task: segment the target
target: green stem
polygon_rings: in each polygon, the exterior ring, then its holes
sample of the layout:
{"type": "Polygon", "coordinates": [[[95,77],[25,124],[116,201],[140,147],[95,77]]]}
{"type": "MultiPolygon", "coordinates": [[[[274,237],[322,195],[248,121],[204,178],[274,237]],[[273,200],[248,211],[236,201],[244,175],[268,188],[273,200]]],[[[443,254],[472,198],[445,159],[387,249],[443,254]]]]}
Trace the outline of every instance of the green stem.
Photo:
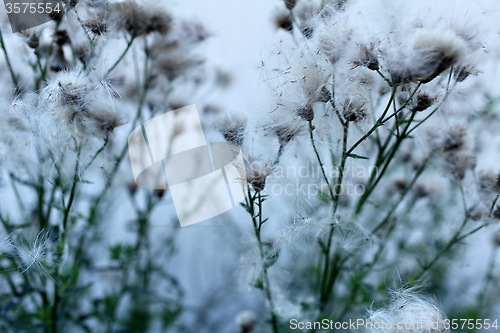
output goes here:
{"type": "Polygon", "coordinates": [[[393,159],[395,155],[402,143],[408,136],[408,131],[411,125],[416,114],[416,112],[412,112],[409,120],[407,120],[407,124],[401,133],[401,135],[397,137],[396,141],[389,151],[388,155],[383,156],[380,160],[384,161],[384,165],[377,178],[376,172],[377,170],[372,174],[372,178],[369,180],[375,179],[374,182],[370,181],[368,187],[362,195],[359,200],[356,206],[355,211],[356,215],[360,213],[366,201],[370,196],[375,189],[378,184],[387,170],[393,159]],[[374,175],[376,178],[373,178],[374,175]]]}
{"type": "Polygon", "coordinates": [[[442,249],[429,263],[423,266],[421,271],[415,276],[413,280],[417,281],[417,280],[421,279],[426,272],[435,265],[435,263],[455,245],[473,233],[468,233],[462,236],[460,236],[468,221],[468,218],[465,218],[461,225],[459,229],[442,249]]]}
{"type": "Polygon", "coordinates": [[[489,217],[491,217],[495,208],[496,203],[497,203],[500,198],[500,194],[498,194],[492,204],[489,212],[489,217]]]}
{"type": "Polygon", "coordinates": [[[362,143],[378,128],[384,124],[385,122],[391,118],[391,115],[389,118],[385,119],[386,116],[395,97],[395,95],[397,91],[397,86],[393,86],[392,89],[391,95],[389,101],[386,106],[382,114],[371,128],[347,151],[347,155],[349,155],[362,143]]]}
{"type": "Polygon", "coordinates": [[[126,47],[119,57],[111,67],[109,68],[104,77],[108,77],[109,75],[123,59],[126,55],[131,47],[135,39],[135,36],[132,36],[126,47]]]}
{"type": "Polygon", "coordinates": [[[311,143],[316,157],[320,167],[323,178],[328,187],[328,191],[332,200],[335,200],[335,196],[334,194],[326,173],[324,167],[324,165],[321,158],[317,148],[313,132],[315,128],[311,121],[309,121],[309,131],[311,143]]]}
{"type": "Polygon", "coordinates": [[[272,295],[268,273],[266,259],[266,255],[261,237],[261,228],[266,220],[263,220],[263,199],[260,191],[256,192],[253,196],[250,190],[250,186],[247,186],[247,193],[248,197],[245,199],[248,212],[251,216],[255,235],[258,243],[259,251],[262,262],[262,276],[264,280],[262,286],[265,295],[270,307],[272,332],[274,333],[278,333],[278,317],[275,311],[275,307],[272,295]],[[256,213],[255,206],[257,206],[258,210],[256,213]]]}
{"type": "Polygon", "coordinates": [[[13,85],[14,83],[15,95],[20,95],[21,92],[20,89],[17,77],[14,72],[6,47],[4,42],[3,35],[3,34],[0,28],[0,47],[1,47],[5,57],[7,67],[9,71],[11,78],[13,85]]]}

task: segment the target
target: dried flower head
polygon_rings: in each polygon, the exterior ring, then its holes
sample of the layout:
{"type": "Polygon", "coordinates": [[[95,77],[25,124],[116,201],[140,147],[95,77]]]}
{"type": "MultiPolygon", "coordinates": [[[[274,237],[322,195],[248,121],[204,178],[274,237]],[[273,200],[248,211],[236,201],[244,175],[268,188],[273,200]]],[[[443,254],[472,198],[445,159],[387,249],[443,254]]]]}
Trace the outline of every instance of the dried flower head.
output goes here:
{"type": "Polygon", "coordinates": [[[297,2],[297,0],[284,0],[286,8],[290,10],[291,10],[296,6],[297,2]]]}
{"type": "Polygon", "coordinates": [[[42,106],[48,110],[55,123],[61,129],[65,129],[74,134],[79,133],[94,136],[101,138],[107,138],[113,131],[117,127],[124,123],[122,117],[115,109],[113,102],[113,92],[110,86],[106,83],[93,78],[87,73],[80,71],[65,71],[60,73],[51,80],[40,95],[42,106]]]}
{"type": "Polygon", "coordinates": [[[476,75],[479,73],[475,68],[475,66],[469,65],[467,66],[462,66],[456,69],[453,74],[454,77],[457,82],[462,82],[467,79],[470,75],[476,75]]]}
{"type": "Polygon", "coordinates": [[[274,18],[274,22],[275,26],[279,29],[282,29],[286,31],[292,31],[293,29],[293,22],[290,13],[285,11],[280,11],[275,14],[274,18]]]}
{"type": "Polygon", "coordinates": [[[20,31],[25,38],[26,43],[29,47],[33,49],[37,49],[40,43],[40,37],[41,31],[38,29],[30,29],[26,30],[20,31]]]}
{"type": "Polygon", "coordinates": [[[62,46],[67,44],[71,44],[71,41],[69,36],[66,30],[57,30],[54,35],[54,41],[57,45],[62,46]]]}
{"type": "Polygon", "coordinates": [[[493,241],[493,245],[497,247],[500,247],[500,230],[498,231],[497,231],[493,234],[492,241],[493,241]]]}
{"type": "Polygon", "coordinates": [[[500,219],[500,205],[497,205],[493,212],[493,217],[497,219],[500,219]]]}
{"type": "Polygon", "coordinates": [[[429,82],[438,76],[444,71],[453,66],[463,58],[466,48],[465,42],[454,33],[450,31],[440,32],[421,29],[416,32],[414,40],[413,47],[408,55],[398,54],[399,59],[395,60],[390,66],[389,71],[391,77],[391,81],[396,84],[400,83],[415,82],[420,82],[425,83],[429,82]]]}
{"type": "Polygon", "coordinates": [[[251,162],[246,163],[246,177],[247,181],[252,187],[256,192],[260,192],[264,189],[266,185],[266,181],[268,177],[272,171],[272,167],[268,164],[259,163],[251,160],[251,162]]]}
{"type": "Polygon", "coordinates": [[[486,193],[499,194],[500,192],[500,173],[490,172],[486,172],[482,171],[484,172],[480,172],[478,179],[478,183],[480,190],[486,193]]]}
{"type": "Polygon", "coordinates": [[[225,140],[228,142],[241,147],[243,143],[244,136],[244,132],[246,127],[247,121],[244,117],[234,116],[232,117],[228,117],[226,118],[218,124],[218,128],[219,132],[223,135],[225,140]]]}
{"type": "Polygon", "coordinates": [[[423,93],[417,95],[416,104],[413,109],[414,112],[420,112],[425,110],[429,108],[436,101],[430,95],[423,93]]]}
{"type": "Polygon", "coordinates": [[[55,45],[54,50],[50,60],[49,66],[50,70],[54,71],[55,72],[60,72],[69,68],[69,63],[66,61],[63,49],[61,45],[55,45]]]}
{"type": "Polygon", "coordinates": [[[126,0],[122,2],[113,2],[111,5],[111,9],[115,16],[116,20],[119,24],[121,28],[128,32],[131,36],[135,37],[157,32],[155,33],[165,34],[170,31],[172,23],[172,17],[165,11],[151,2],[140,5],[136,0],[126,0]]]}
{"type": "Polygon", "coordinates": [[[303,128],[294,124],[284,124],[282,125],[276,125],[272,127],[272,130],[276,136],[277,136],[280,147],[284,147],[296,136],[301,133],[301,132],[303,128]]]}
{"type": "Polygon", "coordinates": [[[450,154],[445,157],[446,169],[452,176],[458,180],[464,179],[465,175],[468,170],[472,170],[475,168],[477,160],[475,155],[468,152],[460,152],[456,153],[450,154]]]}
{"type": "Polygon", "coordinates": [[[332,101],[333,95],[329,88],[327,86],[323,86],[321,89],[321,90],[318,97],[318,101],[324,103],[328,103],[332,101]]]}
{"type": "Polygon", "coordinates": [[[236,324],[239,329],[239,333],[248,333],[253,332],[255,328],[257,323],[257,318],[253,312],[251,311],[242,311],[237,315],[236,320],[236,324]]]}
{"type": "Polygon", "coordinates": [[[393,332],[395,328],[389,324],[394,325],[398,323],[408,323],[415,324],[410,327],[398,327],[398,332],[403,333],[443,333],[448,331],[445,327],[444,321],[446,318],[445,314],[438,308],[434,301],[425,298],[417,294],[411,290],[401,290],[393,292],[391,303],[385,308],[370,312],[370,316],[367,321],[368,332],[372,333],[393,332]]]}
{"type": "Polygon", "coordinates": [[[125,124],[125,122],[121,114],[117,113],[112,105],[102,104],[104,105],[93,105],[92,109],[88,109],[87,130],[89,131],[95,136],[104,139],[108,138],[112,133],[113,135],[115,129],[125,124]]]}
{"type": "Polygon", "coordinates": [[[380,66],[377,54],[376,53],[374,45],[373,44],[368,46],[364,45],[360,45],[359,48],[360,49],[359,54],[359,59],[355,60],[354,63],[356,66],[363,66],[371,70],[375,71],[379,70],[380,66]]]}
{"type": "Polygon", "coordinates": [[[449,129],[445,134],[442,144],[442,150],[446,152],[457,151],[464,147],[466,143],[467,132],[467,128],[462,126],[457,126],[449,129]]]}
{"type": "Polygon", "coordinates": [[[83,23],[86,28],[94,35],[99,36],[106,34],[108,31],[108,23],[103,20],[103,18],[99,16],[91,20],[88,20],[83,23]]]}
{"type": "Polygon", "coordinates": [[[297,110],[297,115],[301,118],[306,121],[312,121],[314,118],[314,110],[312,106],[313,105],[307,105],[303,107],[302,107],[297,110]]]}
{"type": "Polygon", "coordinates": [[[479,221],[485,216],[487,212],[486,208],[482,205],[478,203],[475,204],[467,210],[466,215],[469,218],[474,221],[479,221]]]}
{"type": "Polygon", "coordinates": [[[346,121],[351,122],[357,122],[364,119],[365,118],[367,113],[366,114],[365,104],[361,102],[356,100],[353,100],[343,105],[343,115],[346,121]]]}

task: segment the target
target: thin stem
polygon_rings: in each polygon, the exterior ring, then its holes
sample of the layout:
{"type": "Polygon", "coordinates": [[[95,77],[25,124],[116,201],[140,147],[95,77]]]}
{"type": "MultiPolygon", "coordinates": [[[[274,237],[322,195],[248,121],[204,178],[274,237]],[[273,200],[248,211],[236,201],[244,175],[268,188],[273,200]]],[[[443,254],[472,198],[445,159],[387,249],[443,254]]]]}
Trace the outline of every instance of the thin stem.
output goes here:
{"type": "Polygon", "coordinates": [[[107,77],[116,67],[123,59],[125,57],[133,43],[135,39],[135,36],[132,36],[130,40],[128,42],[126,47],[119,57],[111,67],[109,68],[104,77],[107,77]]]}
{"type": "Polygon", "coordinates": [[[89,162],[83,169],[83,173],[94,163],[97,158],[104,150],[108,144],[109,143],[109,139],[107,136],[104,140],[104,142],[100,149],[94,154],[89,162]]]}
{"type": "Polygon", "coordinates": [[[343,127],[343,140],[342,155],[341,162],[339,166],[338,175],[335,186],[337,190],[335,193],[333,212],[334,216],[337,211],[339,202],[339,198],[342,191],[340,188],[343,182],[345,170],[345,165],[348,157],[347,149],[347,145],[349,129],[349,124],[350,123],[346,122],[343,127]]]}
{"type": "Polygon", "coordinates": [[[362,143],[378,128],[384,124],[389,118],[384,120],[389,110],[393,100],[394,100],[397,89],[397,86],[393,86],[390,98],[382,114],[371,128],[347,151],[347,155],[349,155],[362,143]]]}
{"type": "Polygon", "coordinates": [[[411,125],[416,114],[416,112],[412,112],[406,126],[401,133],[401,135],[397,137],[396,141],[388,153],[388,154],[382,157],[381,160],[384,161],[384,165],[377,178],[376,176],[376,172],[372,173],[372,176],[369,183],[369,187],[367,189],[362,195],[359,200],[356,206],[355,214],[359,214],[363,208],[364,204],[371,194],[375,189],[378,184],[387,170],[395,155],[402,143],[408,136],[408,131],[411,125]],[[375,179],[374,182],[371,181],[375,179]],[[375,175],[376,179],[374,177],[375,175]]]}
{"type": "Polygon", "coordinates": [[[335,196],[334,194],[327,175],[325,171],[324,165],[321,158],[316,146],[314,135],[313,133],[315,128],[311,121],[309,121],[309,131],[311,143],[316,157],[318,161],[321,171],[324,180],[327,185],[328,189],[328,191],[332,200],[335,200],[335,196]]]}
{"type": "Polygon", "coordinates": [[[1,29],[0,30],[0,47],[1,47],[5,57],[7,67],[9,71],[11,78],[13,85],[14,83],[15,94],[18,95],[21,93],[17,77],[14,72],[6,47],[4,42],[3,35],[1,29]]]}
{"type": "Polygon", "coordinates": [[[495,208],[496,204],[500,198],[500,194],[498,194],[495,199],[492,203],[489,213],[489,217],[491,217],[495,208]]]}
{"type": "MultiPolygon", "coordinates": [[[[323,250],[324,257],[323,270],[323,274],[321,279],[320,300],[320,310],[322,311],[326,306],[330,297],[336,280],[340,272],[340,267],[347,258],[343,258],[337,253],[330,261],[330,254],[333,237],[336,224],[332,223],[330,227],[326,245],[323,250]]],[[[333,217],[334,219],[338,208],[339,199],[342,192],[340,188],[343,182],[345,165],[348,157],[347,150],[347,144],[349,129],[349,122],[343,120],[339,113],[338,114],[339,120],[343,127],[343,144],[341,161],[339,167],[339,173],[336,179],[335,188],[337,189],[332,197],[333,205],[333,217]]]]}
{"type": "Polygon", "coordinates": [[[417,171],[415,175],[412,179],[408,185],[400,195],[399,199],[397,201],[391,208],[382,221],[378,224],[376,226],[371,232],[372,235],[378,232],[382,228],[389,222],[392,215],[400,204],[404,199],[409,192],[413,187],[415,183],[424,171],[426,168],[432,156],[431,154],[424,162],[417,171]]]}
{"type": "Polygon", "coordinates": [[[378,72],[379,76],[381,76],[383,80],[387,82],[386,83],[391,87],[394,87],[394,83],[390,80],[379,70],[377,70],[377,74],[378,72]]]}
{"type": "Polygon", "coordinates": [[[270,286],[270,282],[267,269],[266,256],[267,258],[261,238],[261,227],[267,221],[263,217],[263,198],[260,191],[259,191],[252,195],[249,184],[247,187],[247,198],[245,198],[246,206],[247,210],[251,217],[254,229],[254,232],[258,243],[259,251],[262,262],[262,277],[264,280],[260,286],[263,290],[270,307],[271,317],[271,324],[273,333],[278,333],[278,317],[275,311],[274,303],[270,286]],[[255,206],[257,205],[258,211],[256,212],[255,206]]]}
{"type": "MultiPolygon", "coordinates": [[[[78,147],[72,186],[70,192],[68,202],[66,207],[65,207],[63,220],[60,226],[60,236],[59,244],[58,259],[62,259],[62,253],[66,245],[67,240],[66,239],[68,223],[70,214],[76,195],[77,186],[79,182],[79,166],[81,147],[78,147]]],[[[59,277],[61,274],[61,265],[55,270],[55,275],[53,297],[53,301],[51,317],[52,319],[52,333],[56,333],[58,331],[57,320],[61,297],[59,290],[59,277]]]]}
{"type": "Polygon", "coordinates": [[[435,263],[455,245],[473,233],[480,229],[475,229],[476,231],[468,233],[462,236],[460,236],[468,221],[468,218],[465,218],[462,223],[459,229],[448,242],[438,254],[427,264],[423,266],[421,271],[415,276],[414,280],[419,280],[430,268],[434,266],[435,263]]]}

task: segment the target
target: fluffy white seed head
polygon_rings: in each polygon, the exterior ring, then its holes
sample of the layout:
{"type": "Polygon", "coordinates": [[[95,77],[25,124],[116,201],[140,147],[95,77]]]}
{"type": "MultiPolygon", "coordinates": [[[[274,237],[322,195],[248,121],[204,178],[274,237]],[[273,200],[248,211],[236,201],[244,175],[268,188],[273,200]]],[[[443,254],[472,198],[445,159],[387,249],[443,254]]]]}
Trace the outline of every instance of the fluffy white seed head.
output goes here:
{"type": "Polygon", "coordinates": [[[247,310],[240,312],[237,316],[235,321],[240,333],[248,333],[253,332],[256,326],[258,321],[256,316],[254,312],[247,310]]]}
{"type": "Polygon", "coordinates": [[[445,315],[439,308],[432,299],[425,298],[411,290],[403,290],[393,292],[393,296],[390,304],[386,307],[375,311],[371,311],[368,320],[368,327],[367,332],[372,333],[377,333],[394,332],[394,327],[399,324],[403,326],[396,332],[403,333],[444,333],[449,331],[444,326],[445,315]],[[383,324],[385,325],[375,325],[375,323],[383,324]],[[391,325],[393,328],[386,328],[391,325]]]}
{"type": "Polygon", "coordinates": [[[444,71],[458,63],[466,54],[466,43],[452,31],[435,31],[424,29],[420,29],[415,34],[412,47],[404,53],[398,53],[388,64],[388,68],[392,83],[420,82],[425,83],[429,82],[438,76],[444,71]]]}

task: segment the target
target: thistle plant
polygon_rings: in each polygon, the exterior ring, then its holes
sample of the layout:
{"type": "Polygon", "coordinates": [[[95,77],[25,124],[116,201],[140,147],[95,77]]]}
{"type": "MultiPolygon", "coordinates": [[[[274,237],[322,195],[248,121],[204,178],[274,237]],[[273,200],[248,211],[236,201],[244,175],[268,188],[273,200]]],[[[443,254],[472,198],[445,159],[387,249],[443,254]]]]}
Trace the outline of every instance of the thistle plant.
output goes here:
{"type": "Polygon", "coordinates": [[[152,215],[169,193],[165,191],[144,191],[131,184],[131,177],[126,176],[127,134],[155,114],[171,110],[179,89],[195,89],[215,83],[210,74],[203,81],[194,74],[203,70],[203,61],[196,52],[208,35],[202,26],[172,16],[164,7],[133,1],[119,3],[84,1],[67,5],[67,12],[52,16],[49,23],[13,34],[5,24],[1,27],[2,69],[8,71],[10,79],[2,93],[3,105],[1,116],[2,189],[10,198],[1,205],[0,218],[2,224],[1,279],[1,330],[7,332],[79,332],[116,331],[143,332],[182,328],[183,291],[168,264],[175,252],[176,218],[168,219],[168,232],[153,235],[151,231],[152,215]],[[118,196],[130,212],[120,229],[128,228],[129,239],[109,238],[109,223],[113,218],[118,196]]]}
{"type": "MultiPolygon", "coordinates": [[[[50,17],[49,23],[13,34],[4,23],[0,29],[0,70],[4,78],[0,119],[0,194],[8,198],[0,203],[0,330],[7,332],[287,332],[294,327],[307,333],[327,330],[320,324],[365,320],[364,332],[394,331],[375,324],[421,323],[420,327],[400,328],[400,332],[447,332],[454,318],[493,324],[500,309],[498,301],[500,190],[497,78],[493,46],[497,44],[496,22],[486,0],[473,7],[426,1],[417,3],[379,0],[282,0],[274,15],[276,43],[265,46],[264,59],[258,59],[261,83],[268,89],[256,97],[261,109],[224,115],[206,100],[207,92],[227,84],[228,77],[210,67],[201,47],[211,34],[197,21],[183,19],[168,5],[146,1],[64,1],[66,11],[50,17]],[[232,212],[213,218],[211,224],[180,229],[170,189],[142,189],[135,183],[129,165],[127,135],[155,116],[198,102],[208,141],[225,141],[245,159],[238,180],[225,179],[228,188],[242,185],[246,196],[232,212]],[[208,253],[209,277],[195,269],[186,274],[180,266],[208,253]],[[197,230],[221,252],[206,251],[202,243],[186,238],[197,230]],[[477,264],[478,273],[466,274],[464,262],[477,264]],[[205,295],[194,281],[210,281],[205,295]],[[483,258],[468,258],[480,252],[488,254],[483,258]],[[198,250],[193,257],[186,248],[198,250]]],[[[176,135],[182,132],[181,126],[173,126],[176,135]]]]}
{"type": "MultiPolygon", "coordinates": [[[[221,132],[228,142],[235,142],[236,137],[250,164],[269,165],[268,172],[254,167],[247,171],[248,193],[244,207],[250,215],[260,255],[261,269],[253,283],[262,292],[265,331],[288,332],[290,319],[318,322],[325,318],[338,322],[363,317],[370,305],[386,298],[388,279],[397,277],[398,285],[415,286],[422,283],[441,300],[454,318],[488,318],[497,314],[493,299],[486,306],[484,289],[474,293],[477,300],[462,307],[452,303],[451,287],[445,281],[453,274],[446,266],[456,261],[464,243],[478,234],[490,239],[498,220],[498,166],[487,162],[497,159],[498,149],[486,149],[487,141],[498,142],[494,130],[484,122],[498,122],[496,99],[470,88],[478,84],[490,61],[481,46],[485,37],[478,22],[467,32],[458,21],[440,22],[440,15],[445,15],[447,6],[436,9],[436,15],[423,20],[423,11],[411,5],[412,10],[393,3],[354,1],[300,1],[285,1],[276,16],[279,39],[277,51],[261,62],[271,96],[270,107],[248,123],[242,133],[227,129],[243,127],[226,123],[221,132]],[[290,203],[283,208],[276,203],[281,199],[290,203]]],[[[406,319],[397,311],[410,306],[414,321],[432,316],[445,320],[445,316],[436,306],[420,301],[417,294],[398,298],[386,312],[390,321],[406,319]]],[[[490,288],[497,273],[497,251],[492,251],[489,264],[485,262],[485,286],[490,288]]],[[[491,91],[487,83],[481,89],[491,91]]],[[[435,332],[448,330],[440,326],[435,332]]]]}

